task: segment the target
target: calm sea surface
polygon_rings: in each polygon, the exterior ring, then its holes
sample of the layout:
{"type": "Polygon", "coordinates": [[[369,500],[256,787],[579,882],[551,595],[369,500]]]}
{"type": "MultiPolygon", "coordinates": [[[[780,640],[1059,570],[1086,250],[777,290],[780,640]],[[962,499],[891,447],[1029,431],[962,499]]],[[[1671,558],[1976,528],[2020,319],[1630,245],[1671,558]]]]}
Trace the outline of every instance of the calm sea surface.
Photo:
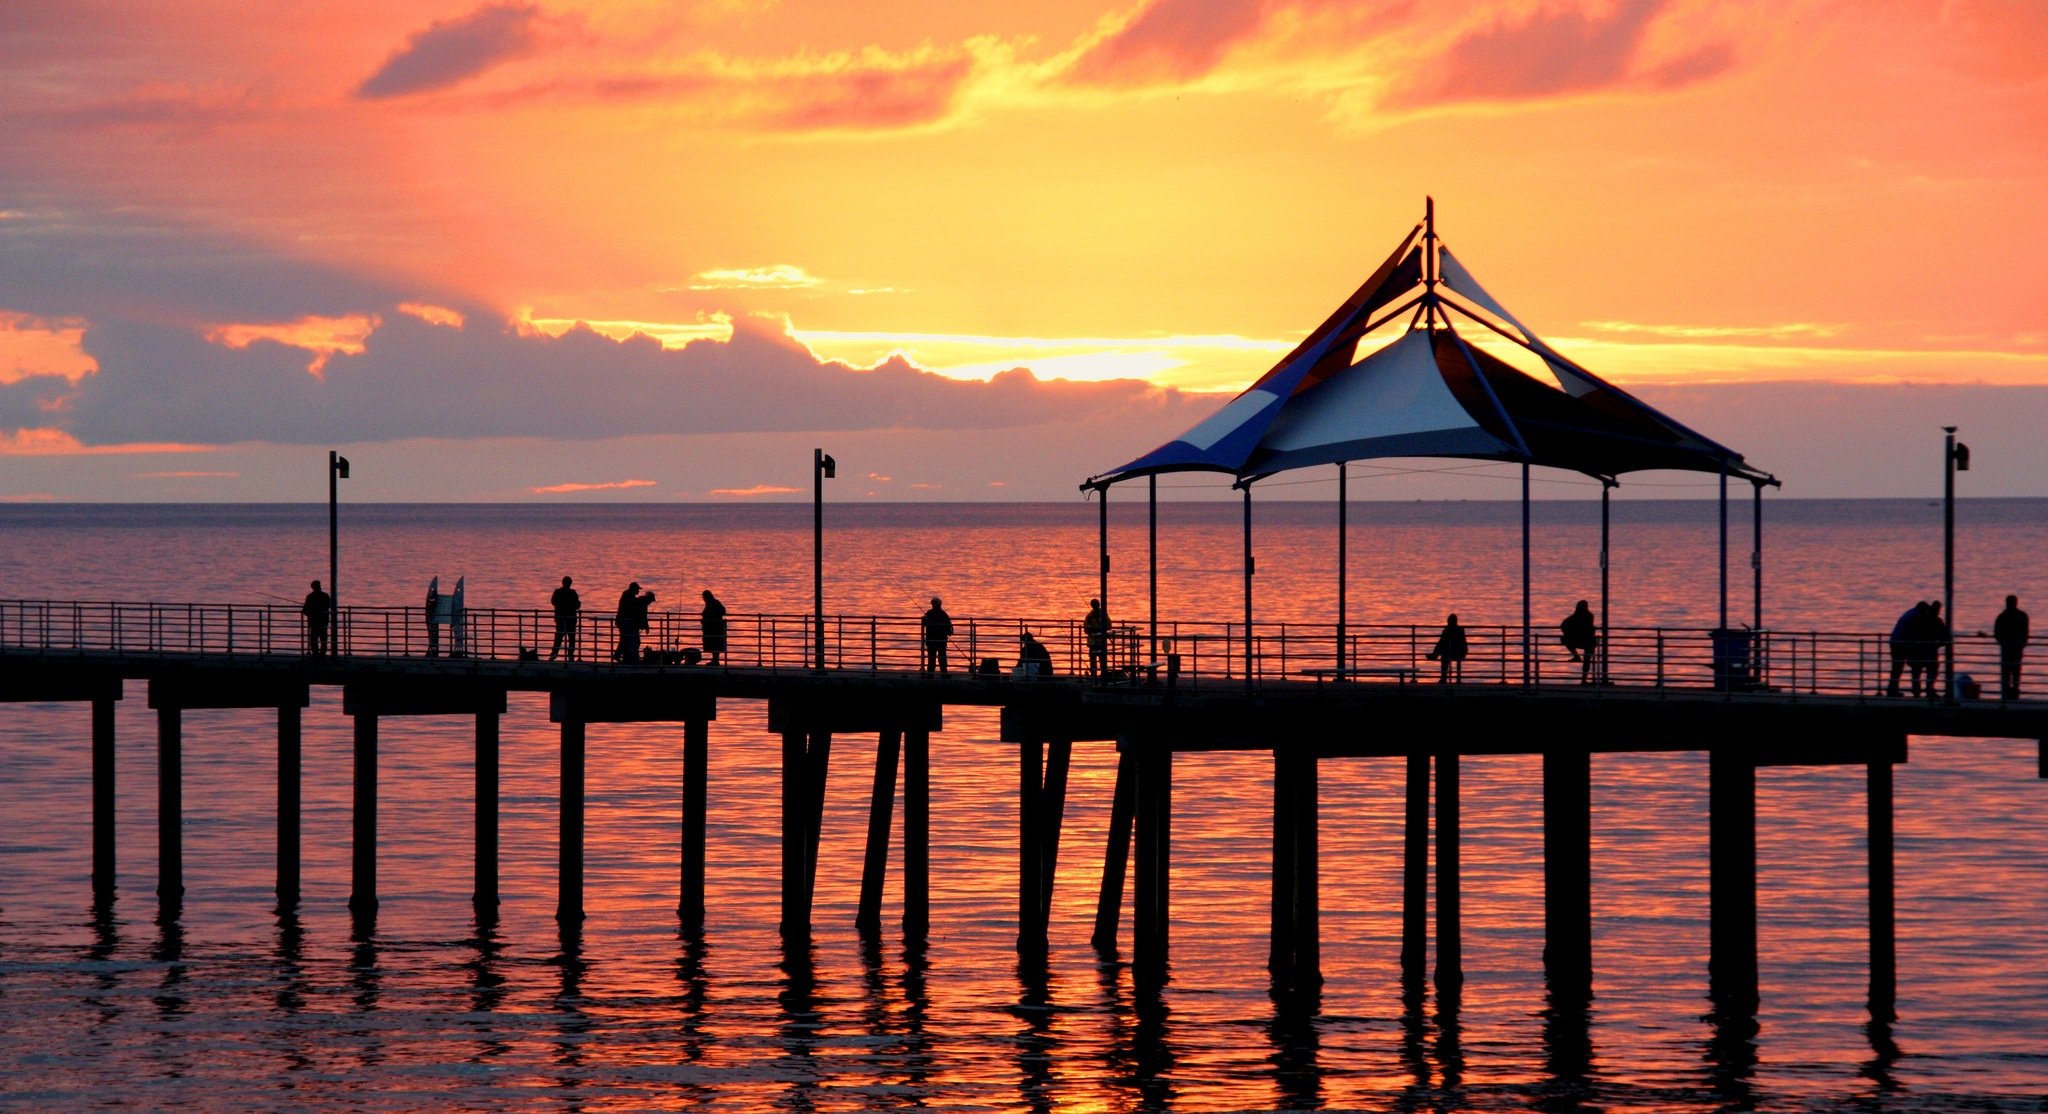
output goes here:
{"type": "MultiPolygon", "coordinates": [[[[810,966],[787,965],[776,933],[778,749],[759,704],[723,703],[712,731],[707,924],[699,940],[675,928],[681,737],[678,725],[590,727],[587,923],[566,943],[554,923],[556,743],[543,698],[514,693],[503,727],[503,905],[496,930],[480,934],[470,917],[471,724],[457,717],[392,720],[383,728],[382,909],[373,938],[352,940],[347,916],[350,742],[337,691],[316,689],[305,719],[305,902],[294,918],[273,913],[275,716],[239,710],[185,714],[186,900],[178,923],[156,921],[153,719],[135,683],[119,707],[120,892],[108,919],[94,920],[90,889],[89,712],[81,705],[0,705],[0,1105],[41,1109],[893,1109],[2048,1110],[2048,794],[2032,741],[1916,738],[1898,776],[1899,1020],[1873,1032],[1867,1010],[1862,771],[1772,767],[1758,771],[1762,1007],[1753,1034],[1707,1021],[1707,771],[1699,754],[1594,759],[1595,1003],[1584,1027],[1545,1016],[1539,768],[1530,758],[1464,760],[1466,987],[1460,1010],[1404,1006],[1398,973],[1402,769],[1396,760],[1330,760],[1321,773],[1325,991],[1312,1016],[1276,1009],[1265,971],[1271,761],[1252,754],[1187,754],[1175,760],[1172,981],[1153,996],[1087,946],[1116,757],[1106,743],[1076,747],[1045,978],[1020,975],[1014,955],[1015,763],[989,710],[951,709],[932,743],[932,936],[928,948],[864,950],[853,926],[874,741],[846,736],[834,747],[810,966]]],[[[345,506],[341,590],[348,604],[416,604],[428,577],[464,578],[471,607],[539,607],[564,573],[598,604],[634,578],[677,606],[711,586],[735,613],[810,610],[809,506],[345,506]]],[[[0,598],[295,602],[327,567],[325,506],[0,506],[0,598]]],[[[962,615],[1079,616],[1095,587],[1094,504],[828,507],[827,610],[911,617],[935,593],[962,615]]],[[[1767,505],[1764,623],[1779,629],[1884,630],[1906,605],[1941,594],[1941,508],[1925,501],[1785,501],[1767,505]]],[[[1352,622],[1519,621],[1519,511],[1513,504],[1355,504],[1350,517],[1352,622]]],[[[1717,615],[1713,505],[1617,500],[1612,568],[1614,624],[1712,626],[1717,615]]],[[[2008,591],[2048,619],[2048,500],[1965,501],[1958,512],[1957,629],[1986,629],[2008,591]]],[[[1162,619],[1222,619],[1240,614],[1238,506],[1165,504],[1160,527],[1162,619]]],[[[1335,509],[1326,503],[1257,506],[1259,615],[1328,623],[1335,600],[1335,509]]],[[[1539,622],[1598,592],[1598,504],[1538,504],[1533,582],[1539,622]]],[[[1121,493],[1112,505],[1112,612],[1130,622],[1145,611],[1143,503],[1121,493]]],[[[1733,530],[1734,619],[1750,617],[1749,506],[1739,503],[1733,530]]]]}

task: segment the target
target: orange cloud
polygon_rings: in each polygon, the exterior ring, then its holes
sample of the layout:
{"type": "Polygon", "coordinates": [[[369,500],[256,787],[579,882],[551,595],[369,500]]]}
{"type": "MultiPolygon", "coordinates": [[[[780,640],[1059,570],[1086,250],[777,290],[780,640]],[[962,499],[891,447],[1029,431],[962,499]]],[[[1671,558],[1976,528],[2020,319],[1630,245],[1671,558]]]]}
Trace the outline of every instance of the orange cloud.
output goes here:
{"type": "Polygon", "coordinates": [[[97,363],[82,347],[86,324],[83,318],[43,318],[0,310],[0,384],[13,383],[32,376],[56,376],[75,382],[99,370],[97,363]]]}
{"type": "Polygon", "coordinates": [[[806,289],[819,287],[821,280],[808,274],[802,267],[786,264],[776,264],[769,267],[709,270],[698,273],[688,288],[693,291],[783,289],[806,289]]]}
{"type": "Polygon", "coordinates": [[[172,443],[140,443],[85,445],[69,432],[45,428],[25,428],[9,432],[0,430],[0,456],[53,456],[120,455],[147,453],[185,453],[213,451],[213,446],[172,443]]]}
{"type": "Polygon", "coordinates": [[[629,479],[622,481],[599,483],[565,483],[529,488],[532,494],[562,494],[627,489],[655,486],[656,481],[641,479],[629,479]]]}
{"type": "Polygon", "coordinates": [[[744,488],[721,488],[711,490],[708,494],[715,496],[753,497],[755,496],[793,494],[798,492],[798,488],[776,485],[760,484],[744,488]]]}
{"type": "Polygon", "coordinates": [[[372,314],[352,314],[339,317],[307,316],[292,322],[273,324],[227,324],[211,328],[203,334],[209,342],[236,349],[245,348],[258,341],[271,341],[315,353],[306,370],[316,376],[320,375],[333,354],[362,355],[366,339],[381,323],[381,318],[372,314]]]}
{"type": "Polygon", "coordinates": [[[445,307],[426,303],[414,302],[404,302],[397,306],[399,311],[434,325],[459,329],[465,324],[466,318],[460,311],[445,307]]]}

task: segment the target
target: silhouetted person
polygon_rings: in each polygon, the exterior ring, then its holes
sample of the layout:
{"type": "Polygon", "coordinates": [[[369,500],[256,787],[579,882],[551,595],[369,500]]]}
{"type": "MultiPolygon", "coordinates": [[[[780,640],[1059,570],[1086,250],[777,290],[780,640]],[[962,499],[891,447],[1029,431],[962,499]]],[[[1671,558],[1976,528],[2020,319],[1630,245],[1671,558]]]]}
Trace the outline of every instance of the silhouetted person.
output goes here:
{"type": "Polygon", "coordinates": [[[720,665],[727,648],[728,627],[725,607],[709,589],[702,591],[703,605],[700,615],[702,638],[702,649],[710,665],[720,665]]]}
{"type": "Polygon", "coordinates": [[[1582,663],[1581,684],[1591,683],[1598,639],[1596,620],[1590,610],[1588,600],[1579,600],[1572,613],[1559,624],[1561,643],[1571,652],[1571,660],[1582,663]]]}
{"type": "Polygon", "coordinates": [[[1048,649],[1027,630],[1020,634],[1019,675],[1050,677],[1053,672],[1052,660],[1048,649]]]}
{"type": "Polygon", "coordinates": [[[1911,655],[1909,647],[1911,638],[1927,605],[1926,601],[1919,601],[1898,617],[1888,637],[1888,646],[1890,661],[1890,672],[1886,690],[1887,696],[1901,697],[1901,676],[1911,655]]]}
{"type": "Polygon", "coordinates": [[[439,631],[436,612],[439,606],[438,577],[430,580],[424,599],[424,615],[427,649],[426,656],[431,658],[439,655],[439,631]]]}
{"type": "Polygon", "coordinates": [[[564,575],[560,586],[551,593],[550,600],[554,618],[555,634],[548,660],[556,660],[566,646],[569,660],[575,661],[580,605],[580,594],[573,589],[572,577],[564,575]]]}
{"type": "Polygon", "coordinates": [[[1468,656],[1469,646],[1465,629],[1460,625],[1456,613],[1447,616],[1445,625],[1428,657],[1439,664],[1439,683],[1447,683],[1462,680],[1462,661],[1468,656]]]}
{"type": "Polygon", "coordinates": [[[2005,597],[2005,609],[1995,618],[1992,634],[2000,649],[2000,691],[2002,700],[2017,700],[2020,695],[2020,677],[2023,652],[2030,639],[2030,627],[2028,614],[2019,608],[2016,594],[2005,597]]]}
{"type": "Polygon", "coordinates": [[[618,630],[618,646],[616,660],[628,663],[640,661],[641,632],[648,626],[648,609],[655,595],[650,591],[643,595],[637,582],[631,582],[621,595],[615,614],[615,624],[618,630]]]}
{"type": "Polygon", "coordinates": [[[953,632],[953,623],[941,604],[941,598],[931,597],[930,608],[922,615],[922,640],[923,644],[922,669],[926,672],[948,673],[948,642],[953,632]]]}
{"type": "Polygon", "coordinates": [[[1090,677],[1101,677],[1106,669],[1108,639],[1111,627],[1111,621],[1100,599],[1090,599],[1090,608],[1083,622],[1083,629],[1086,639],[1088,654],[1088,670],[1090,677]]]}
{"type": "Polygon", "coordinates": [[[313,656],[324,656],[330,652],[330,641],[329,637],[332,608],[332,597],[323,590],[319,579],[311,582],[311,589],[303,601],[301,610],[307,629],[307,643],[308,653],[313,656]]]}
{"type": "Polygon", "coordinates": [[[1949,627],[1940,614],[1941,602],[1929,600],[1909,628],[1906,643],[1906,655],[1912,695],[1921,696],[1923,679],[1925,683],[1924,693],[1930,700],[1939,696],[1941,650],[1949,642],[1949,627]]]}

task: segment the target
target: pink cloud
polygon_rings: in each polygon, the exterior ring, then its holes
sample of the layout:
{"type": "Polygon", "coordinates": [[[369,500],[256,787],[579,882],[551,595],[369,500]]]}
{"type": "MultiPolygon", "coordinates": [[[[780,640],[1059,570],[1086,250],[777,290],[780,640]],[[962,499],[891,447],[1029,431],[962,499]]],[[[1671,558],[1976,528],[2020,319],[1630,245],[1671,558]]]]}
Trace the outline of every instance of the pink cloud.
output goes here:
{"type": "Polygon", "coordinates": [[[365,100],[395,98],[451,87],[508,61],[531,53],[536,47],[540,9],[534,5],[498,4],[484,6],[456,19],[435,21],[424,30],[415,33],[357,88],[356,95],[365,100]]]}
{"type": "Polygon", "coordinates": [[[654,486],[657,481],[641,479],[630,479],[622,481],[597,483],[565,483],[543,486],[536,486],[529,489],[532,494],[564,494],[629,489],[654,486]]]}
{"type": "Polygon", "coordinates": [[[1259,30],[1268,5],[1262,0],[1157,0],[1088,49],[1069,72],[1069,80],[1089,84],[1127,86],[1193,79],[1212,71],[1230,47],[1259,30]]]}
{"type": "Polygon", "coordinates": [[[54,456],[121,455],[148,453],[184,453],[212,451],[213,446],[164,442],[145,443],[141,442],[86,445],[68,431],[46,428],[23,428],[10,431],[0,430],[0,456],[54,456]]]}
{"type": "Polygon", "coordinates": [[[1670,0],[1623,0],[1602,14],[1592,15],[1577,7],[1545,8],[1517,22],[1499,21],[1458,38],[1435,63],[1422,66],[1409,85],[1389,99],[1390,106],[1401,107],[1480,100],[1516,100],[1582,92],[1640,83],[1671,89],[1717,75],[1734,65],[1735,51],[1729,43],[1708,44],[1642,75],[1636,71],[1651,24],[1670,6],[1670,0]]]}
{"type": "Polygon", "coordinates": [[[759,484],[744,488],[721,488],[711,490],[708,494],[715,496],[749,497],[771,495],[795,494],[799,489],[792,487],[763,484],[759,484]]]}

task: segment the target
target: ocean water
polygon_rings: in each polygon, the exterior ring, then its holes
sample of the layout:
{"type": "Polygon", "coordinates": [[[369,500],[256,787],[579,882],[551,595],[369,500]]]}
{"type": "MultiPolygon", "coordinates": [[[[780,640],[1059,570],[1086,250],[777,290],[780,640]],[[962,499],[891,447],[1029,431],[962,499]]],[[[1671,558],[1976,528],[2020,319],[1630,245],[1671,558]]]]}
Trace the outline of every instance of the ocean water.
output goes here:
{"type": "MultiPolygon", "coordinates": [[[[1875,1027],[1868,1015],[1862,771],[1773,767],[1758,771],[1761,1006],[1752,1031],[1707,1016],[1706,764],[1700,754],[1598,756],[1593,766],[1595,1000],[1583,1022],[1547,1014],[1542,975],[1541,779],[1533,758],[1464,760],[1465,990],[1457,1009],[1403,999],[1398,970],[1403,769],[1393,760],[1329,760],[1321,774],[1324,994],[1306,1014],[1274,1004],[1265,969],[1271,761],[1256,754],[1186,754],[1175,759],[1172,974],[1154,993],[1088,947],[1116,756],[1106,743],[1076,746],[1045,971],[1019,970],[1014,951],[1015,771],[990,710],[952,708],[934,740],[930,943],[908,950],[893,929],[899,880],[892,862],[879,949],[853,931],[873,739],[836,740],[810,952],[787,956],[777,937],[777,746],[758,703],[727,701],[712,727],[706,925],[700,937],[676,930],[681,733],[674,725],[590,727],[587,920],[571,939],[554,924],[556,735],[541,697],[515,693],[503,722],[503,904],[496,928],[480,933],[470,914],[470,723],[457,717],[388,721],[382,730],[381,909],[374,936],[352,938],[347,914],[350,742],[337,691],[316,689],[305,719],[305,896],[295,916],[273,911],[275,730],[269,713],[186,713],[186,897],[178,921],[156,916],[154,720],[133,682],[119,709],[119,897],[97,917],[91,901],[89,712],[81,705],[0,704],[0,1105],[36,1109],[1054,1110],[2040,1110],[2048,1093],[2048,794],[2031,740],[1915,739],[1897,775],[1899,1018],[1875,1027]]],[[[565,573],[596,603],[633,578],[679,607],[713,587],[736,615],[810,610],[810,507],[642,506],[344,506],[341,591],[347,604],[415,604],[428,576],[464,577],[471,607],[538,607],[565,573]]],[[[328,565],[324,506],[0,506],[0,598],[293,602],[328,565]]],[[[1096,506],[1074,504],[828,506],[827,610],[911,617],[936,593],[956,616],[1079,616],[1096,587],[1096,506]]],[[[1925,501],[1781,501],[1766,506],[1764,624],[1784,630],[1883,631],[1908,603],[1941,594],[1941,508],[1925,501]]],[[[1350,509],[1350,620],[1358,623],[1517,622],[1520,609],[1519,509],[1511,504],[1357,504],[1350,509]]],[[[1618,625],[1710,626],[1717,620],[1717,524],[1711,503],[1616,501],[1611,619],[1618,625]]],[[[1957,518],[1957,630],[1987,629],[2006,592],[2048,600],[2048,500],[1963,501],[1957,518]]],[[[1166,503],[1159,528],[1161,618],[1223,620],[1242,611],[1238,505],[1166,503]]],[[[1335,509],[1326,503],[1255,507],[1260,617],[1328,623],[1335,608],[1335,509]]],[[[1537,504],[1532,579],[1539,622],[1598,592],[1598,504],[1537,504]]],[[[1146,611],[1144,504],[1120,492],[1112,504],[1111,612],[1130,622],[1146,611]]],[[[1730,572],[1736,621],[1752,611],[1748,504],[1736,507],[1730,572]]]]}

